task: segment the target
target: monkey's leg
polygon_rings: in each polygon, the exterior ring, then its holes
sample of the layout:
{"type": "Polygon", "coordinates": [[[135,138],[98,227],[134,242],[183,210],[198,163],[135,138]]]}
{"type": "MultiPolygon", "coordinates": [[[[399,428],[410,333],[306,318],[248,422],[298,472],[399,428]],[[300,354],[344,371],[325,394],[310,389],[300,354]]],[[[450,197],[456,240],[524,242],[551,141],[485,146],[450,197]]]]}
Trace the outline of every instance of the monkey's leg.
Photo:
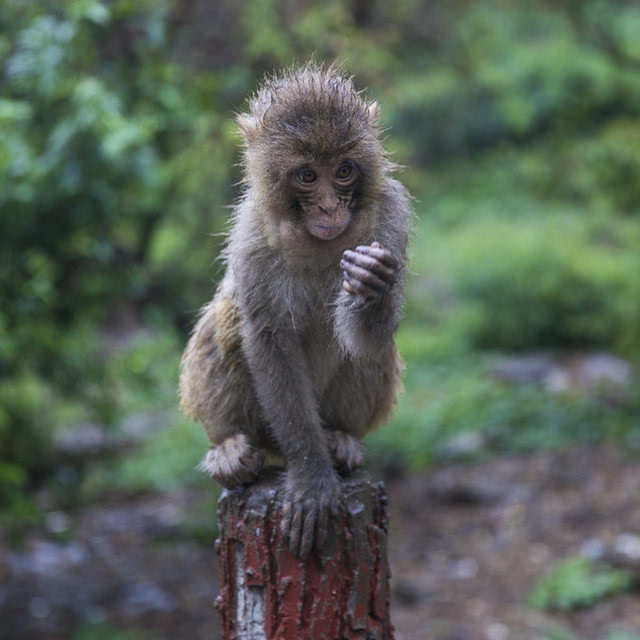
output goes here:
{"type": "Polygon", "coordinates": [[[331,429],[326,430],[328,448],[335,468],[341,475],[346,475],[358,469],[364,463],[364,446],[355,438],[347,432],[331,429]]]}
{"type": "Polygon", "coordinates": [[[262,413],[268,424],[270,432],[285,460],[286,466],[281,493],[282,505],[281,531],[288,538],[290,551],[300,557],[307,557],[314,546],[321,547],[326,536],[330,519],[337,513],[337,506],[342,494],[342,485],[332,463],[321,421],[305,354],[295,333],[290,329],[269,330],[264,328],[267,322],[247,323],[244,346],[249,366],[254,373],[253,378],[262,413]]]}
{"type": "Polygon", "coordinates": [[[265,454],[259,447],[259,409],[250,375],[240,348],[241,343],[238,311],[233,298],[218,294],[205,309],[193,332],[183,358],[180,385],[182,407],[186,414],[202,422],[213,445],[199,466],[221,485],[229,488],[254,481],[264,465],[265,454]]]}
{"type": "Polygon", "coordinates": [[[364,448],[360,441],[366,433],[387,420],[395,404],[396,395],[400,387],[400,373],[402,365],[394,345],[391,343],[380,350],[379,360],[357,363],[351,360],[343,363],[333,384],[330,384],[321,404],[329,451],[333,459],[335,468],[342,474],[349,473],[362,465],[364,458],[364,448]]]}
{"type": "Polygon", "coordinates": [[[263,451],[251,445],[246,435],[241,432],[236,435],[228,438],[218,445],[211,448],[199,465],[199,469],[206,472],[217,482],[226,488],[232,488],[242,484],[248,484],[255,481],[264,463],[265,455],[263,451]]]}

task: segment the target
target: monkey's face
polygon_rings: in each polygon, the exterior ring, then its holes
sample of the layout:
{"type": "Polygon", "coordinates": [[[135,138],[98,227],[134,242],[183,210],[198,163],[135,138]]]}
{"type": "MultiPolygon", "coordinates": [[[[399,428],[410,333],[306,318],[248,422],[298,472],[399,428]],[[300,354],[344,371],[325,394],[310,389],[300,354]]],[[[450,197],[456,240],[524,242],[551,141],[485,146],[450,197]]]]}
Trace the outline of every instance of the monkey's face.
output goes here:
{"type": "Polygon", "coordinates": [[[350,225],[355,207],[356,188],[361,178],[361,171],[358,164],[348,158],[326,164],[310,163],[300,166],[289,175],[295,199],[304,225],[309,234],[319,239],[329,241],[341,235],[350,225]]]}

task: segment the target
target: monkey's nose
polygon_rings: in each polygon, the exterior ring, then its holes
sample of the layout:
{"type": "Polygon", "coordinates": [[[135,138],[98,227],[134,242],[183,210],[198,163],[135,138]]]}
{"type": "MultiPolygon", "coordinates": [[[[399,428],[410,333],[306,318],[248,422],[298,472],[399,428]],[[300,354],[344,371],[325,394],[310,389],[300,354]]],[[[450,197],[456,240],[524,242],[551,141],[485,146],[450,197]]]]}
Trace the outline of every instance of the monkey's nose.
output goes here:
{"type": "Polygon", "coordinates": [[[317,204],[318,208],[323,214],[327,215],[331,215],[335,214],[338,208],[339,204],[338,202],[324,202],[317,204]]]}

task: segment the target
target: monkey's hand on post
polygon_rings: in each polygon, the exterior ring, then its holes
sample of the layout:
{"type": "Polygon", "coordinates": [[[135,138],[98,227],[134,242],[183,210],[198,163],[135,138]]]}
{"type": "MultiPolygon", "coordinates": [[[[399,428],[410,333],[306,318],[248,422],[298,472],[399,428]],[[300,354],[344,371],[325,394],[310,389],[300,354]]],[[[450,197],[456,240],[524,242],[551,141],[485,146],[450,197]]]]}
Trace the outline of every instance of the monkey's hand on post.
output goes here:
{"type": "Polygon", "coordinates": [[[372,301],[378,299],[391,289],[398,279],[398,260],[378,242],[374,242],[370,245],[359,246],[354,250],[345,250],[340,265],[343,270],[344,276],[342,286],[345,291],[366,301],[372,301]]]}
{"type": "Polygon", "coordinates": [[[341,482],[336,472],[331,468],[319,473],[308,473],[300,474],[290,471],[286,473],[283,490],[283,503],[281,525],[282,534],[288,539],[290,552],[301,559],[307,559],[313,547],[320,550],[326,538],[330,517],[336,518],[338,511],[338,507],[342,494],[341,482]]]}

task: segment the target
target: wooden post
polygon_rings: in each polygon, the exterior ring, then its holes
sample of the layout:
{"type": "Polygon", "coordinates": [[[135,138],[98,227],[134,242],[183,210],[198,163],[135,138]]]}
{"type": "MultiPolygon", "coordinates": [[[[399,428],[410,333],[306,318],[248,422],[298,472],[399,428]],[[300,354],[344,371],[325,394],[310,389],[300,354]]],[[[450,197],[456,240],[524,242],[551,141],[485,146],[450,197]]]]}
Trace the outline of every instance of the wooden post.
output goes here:
{"type": "Polygon", "coordinates": [[[219,538],[218,542],[221,588],[216,604],[221,615],[223,640],[394,640],[389,610],[389,569],[387,557],[387,522],[386,497],[382,483],[372,484],[368,476],[360,472],[344,481],[344,505],[332,523],[323,549],[303,561],[291,555],[279,531],[278,474],[269,473],[257,483],[240,489],[224,491],[218,503],[219,538]]]}

